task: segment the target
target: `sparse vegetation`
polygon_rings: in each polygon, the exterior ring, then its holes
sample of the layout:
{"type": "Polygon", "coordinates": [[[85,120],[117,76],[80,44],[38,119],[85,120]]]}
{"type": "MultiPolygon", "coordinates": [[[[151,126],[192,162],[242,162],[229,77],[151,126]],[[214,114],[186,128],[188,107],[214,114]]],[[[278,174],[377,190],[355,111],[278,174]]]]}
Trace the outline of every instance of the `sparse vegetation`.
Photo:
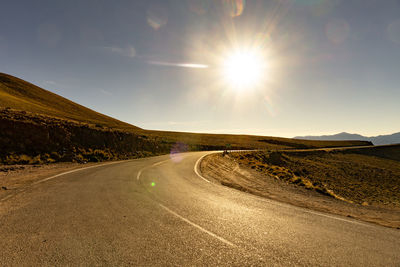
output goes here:
{"type": "Polygon", "coordinates": [[[43,89],[37,86],[18,78],[0,72],[0,107],[7,108],[11,108],[17,110],[29,112],[33,114],[41,114],[60,119],[71,120],[88,124],[93,124],[99,127],[106,127],[115,129],[130,130],[138,130],[140,128],[104,115],[87,108],[58,95],[43,89]]]}
{"type": "Polygon", "coordinates": [[[185,151],[218,150],[230,149],[267,149],[271,150],[371,145],[369,142],[357,141],[313,141],[274,137],[242,135],[204,134],[145,130],[98,113],[20,79],[0,72],[0,162],[4,164],[38,164],[64,161],[85,162],[90,161],[95,162],[107,160],[133,158],[168,153],[178,144],[185,144],[179,148],[185,148],[185,151]]]}
{"type": "Polygon", "coordinates": [[[96,162],[108,160],[134,158],[165,153],[169,151],[169,144],[163,144],[156,138],[151,138],[130,132],[105,128],[99,128],[94,125],[75,122],[46,116],[42,115],[8,109],[4,109],[0,111],[0,161],[4,164],[33,164],[50,163],[63,161],[66,162],[70,161],[83,163],[84,162],[96,162]]]}
{"type": "Polygon", "coordinates": [[[241,164],[266,175],[271,175],[284,182],[293,184],[344,200],[353,203],[368,205],[389,205],[400,206],[400,192],[399,188],[400,180],[400,145],[387,146],[355,149],[331,150],[289,151],[261,152],[231,153],[231,157],[241,164]]]}
{"type": "Polygon", "coordinates": [[[373,147],[337,149],[309,150],[295,150],[232,152],[224,156],[220,153],[211,154],[204,158],[200,165],[203,176],[212,181],[241,191],[310,209],[337,214],[400,229],[400,145],[373,147]]]}

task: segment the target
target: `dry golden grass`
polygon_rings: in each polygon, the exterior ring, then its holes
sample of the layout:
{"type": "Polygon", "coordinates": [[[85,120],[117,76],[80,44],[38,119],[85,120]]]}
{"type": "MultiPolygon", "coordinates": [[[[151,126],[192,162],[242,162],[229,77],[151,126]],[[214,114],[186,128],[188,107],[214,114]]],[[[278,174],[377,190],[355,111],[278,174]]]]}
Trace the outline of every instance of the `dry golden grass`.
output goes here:
{"type": "Polygon", "coordinates": [[[110,128],[136,130],[139,128],[94,111],[71,101],[58,95],[18,78],[0,72],[0,107],[9,107],[14,109],[47,115],[60,118],[60,119],[73,120],[80,122],[95,124],[110,128]]]}
{"type": "Polygon", "coordinates": [[[321,193],[351,202],[366,205],[389,205],[400,206],[400,145],[385,146],[365,148],[351,148],[340,150],[283,151],[275,152],[259,152],[231,153],[231,157],[233,157],[242,164],[267,175],[272,175],[279,179],[288,183],[295,184],[309,189],[313,189],[321,193]]]}
{"type": "Polygon", "coordinates": [[[18,78],[5,74],[0,74],[0,118],[1,122],[0,143],[0,157],[3,162],[23,162],[27,163],[46,162],[75,159],[79,161],[83,154],[84,159],[95,161],[166,153],[173,149],[180,151],[186,151],[236,149],[267,149],[271,150],[286,149],[303,149],[329,147],[358,146],[370,145],[370,142],[358,141],[314,141],[262,136],[215,134],[157,131],[145,130],[109,117],[84,107],[71,101],[18,78]],[[47,157],[46,154],[56,153],[60,156],[47,157]],[[82,155],[78,158],[72,155],[82,155]]]}
{"type": "Polygon", "coordinates": [[[301,148],[305,149],[316,148],[337,147],[360,146],[372,145],[370,142],[360,141],[321,141],[305,140],[277,137],[265,136],[243,135],[221,134],[194,133],[180,132],[156,131],[145,131],[144,134],[154,137],[158,137],[169,142],[181,142],[194,147],[194,150],[219,150],[227,148],[232,150],[237,149],[267,149],[271,150],[290,149],[296,149],[301,148]]]}
{"type": "MultiPolygon", "coordinates": [[[[207,156],[200,162],[200,168],[203,176],[213,182],[255,195],[314,210],[346,216],[394,228],[400,229],[400,205],[398,205],[398,178],[392,177],[389,173],[384,171],[381,175],[371,176],[372,182],[368,179],[358,182],[358,176],[349,175],[343,176],[341,172],[336,169],[345,161],[350,165],[356,163],[375,168],[377,163],[379,168],[390,168],[394,173],[398,173],[398,167],[392,165],[389,161],[397,161],[378,157],[381,160],[371,159],[371,155],[364,155],[374,153],[374,148],[368,148],[361,154],[353,155],[356,149],[352,148],[345,152],[334,153],[335,163],[318,156],[322,154],[333,154],[331,152],[302,151],[303,157],[313,155],[311,164],[301,160],[294,167],[294,171],[286,165],[289,158],[295,154],[300,157],[296,152],[290,151],[293,155],[287,155],[288,151],[283,152],[284,156],[279,152],[249,152],[215,153],[207,156]],[[351,193],[346,200],[338,194],[334,190],[353,183],[359,186],[352,186],[351,193]],[[339,173],[338,180],[332,175],[330,183],[323,184],[321,180],[325,172],[330,169],[334,174],[339,173]],[[364,199],[359,198],[359,193],[373,200],[369,203],[364,199]],[[319,164],[317,170],[308,171],[310,166],[316,167],[315,161],[319,164]],[[376,183],[383,183],[377,187],[376,183]],[[387,163],[381,164],[380,160],[387,163]]],[[[399,147],[385,148],[388,152],[393,149],[399,151],[399,147]]],[[[346,169],[353,170],[354,166],[343,165],[346,169]]],[[[382,153],[382,148],[376,147],[382,153]]]]}
{"type": "Polygon", "coordinates": [[[62,161],[91,162],[120,159],[135,158],[166,153],[169,152],[169,144],[164,144],[159,140],[130,132],[101,127],[92,124],[80,123],[70,120],[66,120],[32,113],[28,112],[9,109],[0,109],[0,162],[7,164],[33,164],[50,163],[62,161]]]}

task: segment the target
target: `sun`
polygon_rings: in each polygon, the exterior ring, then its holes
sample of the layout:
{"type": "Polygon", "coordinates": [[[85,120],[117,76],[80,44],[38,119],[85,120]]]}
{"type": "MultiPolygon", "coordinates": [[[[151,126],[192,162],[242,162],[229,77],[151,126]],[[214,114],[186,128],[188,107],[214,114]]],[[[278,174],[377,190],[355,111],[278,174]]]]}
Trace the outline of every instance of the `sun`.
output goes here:
{"type": "Polygon", "coordinates": [[[224,79],[233,89],[240,90],[253,88],[261,83],[265,75],[266,63],[264,58],[261,53],[257,53],[257,51],[236,51],[225,58],[223,65],[223,73],[224,79]]]}

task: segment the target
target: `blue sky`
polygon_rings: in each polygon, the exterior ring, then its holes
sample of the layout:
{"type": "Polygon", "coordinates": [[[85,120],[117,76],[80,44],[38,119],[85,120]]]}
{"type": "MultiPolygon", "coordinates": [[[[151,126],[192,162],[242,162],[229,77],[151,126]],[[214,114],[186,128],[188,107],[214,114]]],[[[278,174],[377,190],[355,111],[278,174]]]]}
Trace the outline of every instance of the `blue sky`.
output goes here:
{"type": "Polygon", "coordinates": [[[52,1],[35,1],[3,0],[0,12],[0,71],[17,76],[95,110],[143,128],[181,131],[255,134],[291,137],[297,135],[335,133],[345,131],[369,135],[385,134],[400,131],[400,1],[358,0],[285,0],[257,1],[203,0],[181,1],[176,0],[118,1],[52,1]],[[268,66],[263,80],[253,87],[237,91],[221,77],[221,61],[236,48],[245,47],[250,44],[261,51],[268,66]]]}

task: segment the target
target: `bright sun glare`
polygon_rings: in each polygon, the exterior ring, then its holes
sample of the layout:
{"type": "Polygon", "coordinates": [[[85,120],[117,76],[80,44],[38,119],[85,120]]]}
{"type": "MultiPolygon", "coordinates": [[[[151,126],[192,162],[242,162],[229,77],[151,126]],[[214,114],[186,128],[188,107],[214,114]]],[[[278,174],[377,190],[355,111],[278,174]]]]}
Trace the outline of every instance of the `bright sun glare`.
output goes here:
{"type": "Polygon", "coordinates": [[[251,88],[261,83],[262,79],[265,74],[266,63],[263,58],[261,54],[257,53],[254,51],[245,51],[241,52],[237,52],[230,55],[226,58],[224,62],[224,66],[223,70],[224,78],[232,87],[238,90],[247,89],[251,88]]]}

